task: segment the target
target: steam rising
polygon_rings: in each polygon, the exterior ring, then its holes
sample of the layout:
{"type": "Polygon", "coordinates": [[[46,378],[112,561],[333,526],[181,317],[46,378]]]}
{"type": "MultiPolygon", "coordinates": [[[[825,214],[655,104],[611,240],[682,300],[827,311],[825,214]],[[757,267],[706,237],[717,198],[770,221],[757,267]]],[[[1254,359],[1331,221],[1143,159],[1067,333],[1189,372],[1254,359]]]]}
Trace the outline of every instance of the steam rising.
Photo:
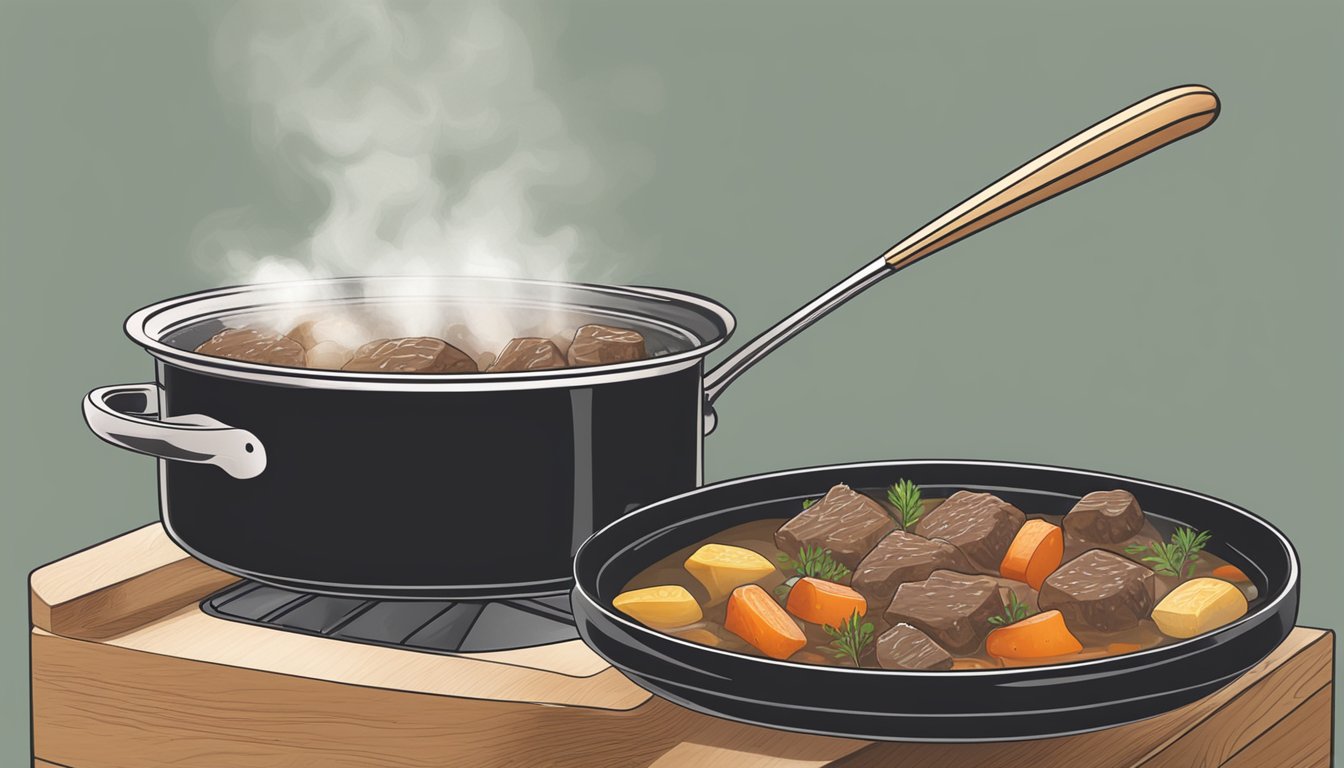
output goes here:
{"type": "MultiPolygon", "coordinates": [[[[599,181],[589,154],[571,137],[558,105],[537,87],[531,46],[521,27],[496,4],[484,2],[395,3],[336,0],[281,2],[260,0],[232,5],[218,21],[212,54],[223,92],[248,107],[254,141],[268,162],[325,193],[326,210],[303,235],[264,249],[247,213],[221,212],[198,230],[197,258],[232,282],[263,282],[352,275],[467,275],[568,280],[582,266],[577,254],[595,247],[575,226],[541,227],[531,203],[555,191],[590,197],[599,181]]],[[[497,349],[515,330],[501,312],[471,317],[472,332],[497,349]]],[[[402,335],[439,333],[425,308],[402,307],[394,321],[402,335]]]]}

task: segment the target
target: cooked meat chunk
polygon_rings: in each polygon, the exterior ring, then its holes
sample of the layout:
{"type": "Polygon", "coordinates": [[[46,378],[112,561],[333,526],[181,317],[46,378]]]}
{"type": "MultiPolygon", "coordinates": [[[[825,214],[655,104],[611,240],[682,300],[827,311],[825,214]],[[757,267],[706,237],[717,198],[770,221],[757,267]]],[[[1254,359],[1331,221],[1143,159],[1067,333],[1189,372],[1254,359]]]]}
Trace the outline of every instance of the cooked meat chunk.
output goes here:
{"type": "Polygon", "coordinates": [[[870,498],[854,491],[844,484],[837,484],[824,497],[781,527],[775,534],[776,546],[793,557],[804,547],[817,547],[830,551],[833,558],[853,571],[867,553],[887,534],[895,528],[891,519],[880,505],[870,498]]]}
{"type": "Polygon", "coordinates": [[[1137,535],[1144,526],[1144,516],[1135,497],[1127,491],[1121,490],[1092,492],[1081,498],[1063,520],[1063,526],[1070,535],[1087,541],[1107,543],[1118,543],[1137,535]]]}
{"type": "Polygon", "coordinates": [[[380,339],[362,345],[343,369],[347,371],[403,373],[472,373],[478,370],[473,359],[461,350],[433,337],[406,337],[393,339],[380,339]]]}
{"type": "Polygon", "coordinates": [[[569,365],[584,366],[627,362],[641,359],[646,356],[644,337],[636,331],[594,324],[581,326],[576,332],[568,352],[569,365]]]}
{"type": "Polygon", "coordinates": [[[307,350],[305,358],[307,367],[315,369],[330,370],[340,370],[353,357],[353,351],[349,348],[336,341],[324,341],[316,344],[307,350]]]}
{"type": "Polygon", "coordinates": [[[935,541],[901,530],[894,530],[879,542],[875,548],[867,554],[855,569],[850,585],[863,595],[870,606],[885,606],[889,604],[897,589],[902,583],[925,580],[934,570],[970,571],[971,566],[959,549],[944,541],[935,541]]]}
{"type": "Polygon", "coordinates": [[[966,654],[976,651],[991,628],[988,619],[1003,610],[998,583],[994,578],[940,570],[934,572],[924,581],[901,584],[884,615],[889,624],[907,623],[922,631],[944,648],[953,653],[966,654]]]}
{"type": "Polygon", "coordinates": [[[949,653],[923,632],[908,624],[900,623],[878,637],[876,644],[876,658],[880,668],[892,670],[950,670],[954,661],[949,653]]]}
{"type": "Polygon", "coordinates": [[[512,339],[504,348],[495,362],[488,370],[494,372],[524,371],[562,368],[567,365],[565,356],[553,342],[548,339],[525,337],[512,339]]]}
{"type": "Polygon", "coordinates": [[[304,367],[304,349],[299,343],[283,335],[252,328],[225,329],[195,349],[197,353],[254,363],[294,367],[304,367]]]}
{"type": "Polygon", "coordinates": [[[983,573],[997,573],[1003,558],[1014,537],[1025,521],[1024,513],[1009,503],[991,494],[959,491],[920,519],[915,531],[921,536],[943,540],[957,547],[966,557],[975,571],[983,573]]]}
{"type": "Polygon", "coordinates": [[[1132,628],[1149,615],[1154,603],[1154,572],[1112,552],[1096,549],[1087,552],[1063,565],[1044,581],[1037,600],[1042,611],[1059,610],[1068,626],[1075,631],[1082,630],[1113,632],[1132,628]]]}
{"type": "Polygon", "coordinates": [[[325,342],[335,342],[348,349],[353,349],[368,340],[372,334],[367,332],[358,324],[346,317],[334,316],[307,320],[300,323],[286,335],[298,342],[308,351],[325,342]]]}

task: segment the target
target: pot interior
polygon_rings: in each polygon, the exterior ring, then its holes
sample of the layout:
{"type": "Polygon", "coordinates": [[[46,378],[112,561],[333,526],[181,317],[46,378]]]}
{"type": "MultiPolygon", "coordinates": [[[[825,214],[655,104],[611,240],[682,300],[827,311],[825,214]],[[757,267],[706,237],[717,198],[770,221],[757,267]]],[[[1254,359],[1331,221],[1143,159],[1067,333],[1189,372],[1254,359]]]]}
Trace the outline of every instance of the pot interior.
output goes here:
{"type": "Polygon", "coordinates": [[[431,277],[370,277],[268,284],[220,289],[176,298],[142,309],[127,319],[126,333],[151,351],[169,356],[207,359],[193,351],[225,328],[254,327],[285,334],[306,321],[336,317],[349,321],[363,341],[406,336],[434,336],[453,344],[474,357],[496,354],[511,338],[529,336],[552,338],[563,349],[579,326],[595,323],[634,330],[644,336],[648,359],[640,363],[657,365],[673,357],[702,356],[725,340],[733,328],[733,315],[715,302],[692,294],[655,289],[540,282],[492,278],[431,277]]]}

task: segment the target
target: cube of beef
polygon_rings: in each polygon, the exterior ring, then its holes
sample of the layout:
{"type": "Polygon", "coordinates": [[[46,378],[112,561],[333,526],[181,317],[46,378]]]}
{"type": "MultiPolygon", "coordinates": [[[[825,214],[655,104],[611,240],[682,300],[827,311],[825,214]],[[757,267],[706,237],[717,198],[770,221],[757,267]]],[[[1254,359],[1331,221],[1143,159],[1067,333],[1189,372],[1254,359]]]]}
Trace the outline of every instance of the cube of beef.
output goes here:
{"type": "Polygon", "coordinates": [[[567,365],[566,357],[553,342],[548,339],[526,337],[512,339],[504,348],[497,359],[489,368],[489,372],[499,372],[522,371],[562,368],[567,365]]]}
{"type": "Polygon", "coordinates": [[[362,345],[343,369],[347,371],[401,373],[473,373],[478,371],[475,361],[463,351],[439,339],[431,337],[406,337],[393,339],[380,339],[362,345]]]}
{"type": "Polygon", "coordinates": [[[878,637],[876,644],[876,658],[880,668],[892,670],[914,670],[923,671],[952,669],[953,660],[950,654],[925,633],[907,623],[899,623],[878,637]]]}
{"type": "Polygon", "coordinates": [[[850,583],[853,588],[863,594],[869,606],[887,606],[900,585],[907,582],[925,580],[934,570],[970,571],[971,566],[959,549],[944,541],[935,541],[901,530],[894,530],[880,541],[875,548],[864,557],[855,570],[850,583]]]}
{"type": "Polygon", "coordinates": [[[222,331],[196,348],[196,352],[207,355],[255,363],[292,367],[303,367],[305,358],[304,349],[299,343],[283,335],[254,328],[236,328],[222,331]]]}
{"type": "Polygon", "coordinates": [[[643,359],[646,355],[644,337],[636,331],[594,324],[581,326],[576,332],[568,352],[568,361],[570,365],[585,366],[626,362],[643,359]]]}
{"type": "Polygon", "coordinates": [[[966,557],[975,571],[982,573],[997,573],[1003,558],[1014,537],[1025,522],[1025,513],[993,494],[959,491],[920,519],[915,531],[921,536],[943,540],[957,547],[966,557]]]}
{"type": "Polygon", "coordinates": [[[1086,541],[1106,543],[1119,543],[1137,535],[1144,526],[1144,516],[1135,497],[1126,490],[1092,492],[1081,498],[1063,520],[1063,527],[1070,535],[1086,541]]]}
{"type": "Polygon", "coordinates": [[[1046,579],[1039,592],[1038,603],[1042,611],[1059,610],[1068,626],[1075,631],[1086,630],[1113,632],[1132,628],[1149,615],[1154,603],[1154,588],[1155,576],[1152,570],[1111,552],[1095,549],[1085,553],[1063,565],[1046,579]]]}
{"type": "Polygon", "coordinates": [[[951,653],[968,654],[977,651],[991,627],[989,618],[1002,612],[1003,608],[997,581],[991,577],[940,570],[934,572],[924,581],[901,584],[884,615],[889,624],[907,623],[923,632],[951,653]]]}
{"type": "Polygon", "coordinates": [[[340,370],[353,358],[353,350],[336,341],[321,341],[306,350],[305,361],[306,366],[313,369],[328,370],[340,370]]]}
{"type": "Polygon", "coordinates": [[[791,556],[795,556],[803,547],[817,547],[830,551],[833,558],[853,571],[867,553],[886,535],[894,529],[894,524],[884,509],[872,499],[851,489],[843,483],[833,487],[823,498],[782,526],[775,534],[776,545],[791,556]]]}
{"type": "Polygon", "coordinates": [[[353,350],[369,339],[373,335],[352,319],[341,316],[327,316],[305,320],[285,334],[298,342],[308,351],[325,342],[334,342],[343,347],[353,350]]]}

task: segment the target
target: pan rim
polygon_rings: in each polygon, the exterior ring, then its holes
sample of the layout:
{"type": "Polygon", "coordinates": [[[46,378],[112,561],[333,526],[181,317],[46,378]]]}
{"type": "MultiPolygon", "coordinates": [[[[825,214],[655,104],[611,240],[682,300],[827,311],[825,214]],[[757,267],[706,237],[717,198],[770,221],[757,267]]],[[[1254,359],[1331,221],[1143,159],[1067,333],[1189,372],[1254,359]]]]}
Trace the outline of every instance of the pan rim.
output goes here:
{"type": "Polygon", "coordinates": [[[646,505],[613,521],[586,540],[576,553],[574,560],[574,591],[603,616],[636,637],[651,634],[660,642],[667,642],[701,653],[733,659],[765,669],[776,668],[814,670],[890,679],[921,678],[987,678],[999,680],[1036,677],[1046,670],[1052,673],[1066,673],[1082,669],[1092,669],[1102,673],[1122,659],[1129,663],[1144,657],[1178,658],[1198,650],[1212,638],[1264,620],[1300,586],[1300,566],[1297,552],[1289,539],[1274,525],[1258,515],[1224,500],[1176,486],[1115,474],[1059,465],[975,459],[896,459],[808,466],[751,475],[717,482],[646,505]],[[896,670],[821,666],[755,656],[706,646],[653,630],[614,611],[586,589],[580,574],[580,566],[594,541],[608,529],[614,528],[644,511],[664,506],[720,488],[813,472],[829,472],[920,465],[956,465],[1054,471],[1107,480],[1117,480],[1184,495],[1219,506],[1247,518],[1271,532],[1283,549],[1289,566],[1283,588],[1262,605],[1233,622],[1206,633],[1172,643],[1121,655],[1056,664],[982,670],[932,671],[896,670]]]}

